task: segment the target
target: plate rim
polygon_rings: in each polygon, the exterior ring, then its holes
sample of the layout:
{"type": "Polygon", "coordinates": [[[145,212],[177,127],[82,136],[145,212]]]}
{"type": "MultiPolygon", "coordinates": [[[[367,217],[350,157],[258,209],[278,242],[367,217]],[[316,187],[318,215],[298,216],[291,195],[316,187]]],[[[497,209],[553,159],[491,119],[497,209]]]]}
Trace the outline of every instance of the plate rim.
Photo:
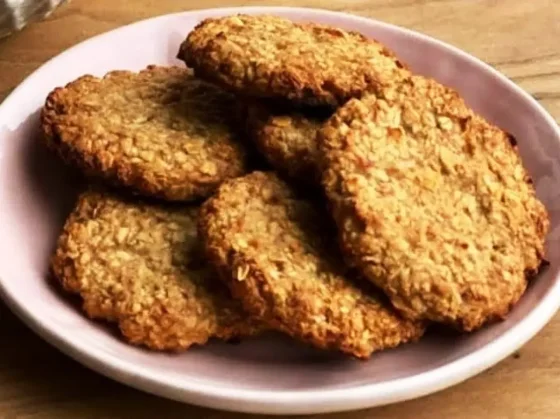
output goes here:
{"type": "MultiPolygon", "coordinates": [[[[303,414],[337,412],[373,407],[416,398],[448,388],[478,374],[506,358],[534,337],[550,320],[560,307],[560,272],[554,277],[554,282],[535,308],[517,324],[495,339],[473,352],[450,363],[426,372],[385,382],[325,390],[283,391],[241,389],[216,385],[195,381],[188,385],[174,383],[138,365],[116,358],[100,357],[97,351],[64,336],[51,329],[47,323],[33,314],[33,310],[18,301],[16,293],[11,293],[4,283],[5,279],[0,277],[0,296],[12,312],[40,337],[74,360],[99,373],[131,387],[166,398],[201,406],[239,412],[277,414],[303,414]]],[[[463,57],[480,67],[525,99],[544,119],[554,132],[556,139],[560,144],[560,128],[554,119],[538,101],[500,72],[478,58],[452,45],[417,31],[371,18],[354,15],[349,13],[315,8],[301,7],[251,6],[201,9],[155,16],[127,24],[87,39],[58,54],[40,66],[15,88],[0,105],[0,118],[12,105],[13,98],[43,70],[55,63],[57,59],[99,39],[111,37],[115,33],[134,26],[171,18],[200,16],[201,18],[225,14],[245,13],[252,14],[268,13],[285,15],[302,13],[311,19],[322,16],[338,17],[349,23],[373,24],[391,30],[401,32],[439,46],[463,57]]]]}

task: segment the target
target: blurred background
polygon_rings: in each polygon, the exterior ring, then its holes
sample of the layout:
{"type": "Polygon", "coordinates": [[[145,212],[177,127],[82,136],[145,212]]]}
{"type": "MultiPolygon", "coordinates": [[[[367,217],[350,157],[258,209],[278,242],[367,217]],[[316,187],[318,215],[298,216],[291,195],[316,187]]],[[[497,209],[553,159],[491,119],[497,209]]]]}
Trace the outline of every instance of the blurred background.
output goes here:
{"type": "Polygon", "coordinates": [[[0,0],[0,38],[5,37],[15,31],[20,30],[30,23],[48,16],[57,6],[66,0],[0,0]]]}

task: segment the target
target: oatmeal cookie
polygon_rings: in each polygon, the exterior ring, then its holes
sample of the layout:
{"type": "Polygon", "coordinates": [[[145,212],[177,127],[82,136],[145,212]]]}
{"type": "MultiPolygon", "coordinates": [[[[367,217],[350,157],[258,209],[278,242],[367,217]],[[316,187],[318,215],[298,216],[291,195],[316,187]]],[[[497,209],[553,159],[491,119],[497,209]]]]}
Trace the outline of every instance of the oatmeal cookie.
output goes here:
{"type": "Polygon", "coordinates": [[[123,335],[129,342],[158,350],[184,350],[194,344],[202,344],[212,337],[225,339],[257,333],[261,329],[244,312],[202,257],[197,236],[196,226],[199,208],[195,206],[152,204],[135,199],[121,198],[107,191],[95,188],[81,194],[76,207],[66,222],[51,263],[52,271],[67,291],[78,294],[82,297],[84,310],[92,318],[101,318],[118,323],[123,335]]]}
{"type": "Polygon", "coordinates": [[[63,159],[77,166],[90,175],[102,178],[116,185],[127,187],[140,194],[176,201],[185,201],[206,197],[225,179],[241,175],[246,169],[246,154],[236,134],[232,117],[235,100],[231,95],[193,76],[190,70],[182,68],[150,66],[141,72],[113,71],[102,78],[83,76],[62,88],[57,88],[49,94],[42,112],[42,125],[47,145],[59,153],[63,159]]]}
{"type": "Polygon", "coordinates": [[[387,300],[368,283],[358,283],[345,266],[337,249],[335,232],[324,213],[312,202],[296,196],[289,186],[271,172],[254,172],[246,176],[228,181],[220,186],[216,194],[202,205],[199,221],[199,232],[207,257],[216,267],[236,298],[241,300],[246,310],[267,325],[320,348],[339,350],[359,358],[368,358],[372,352],[393,347],[408,341],[414,341],[422,335],[425,327],[420,323],[402,319],[391,307],[387,300]]]}
{"type": "Polygon", "coordinates": [[[309,184],[320,184],[320,171],[319,152],[317,148],[316,137],[318,131],[328,116],[321,113],[314,113],[292,112],[274,109],[260,104],[249,104],[247,114],[247,130],[249,135],[259,151],[275,169],[293,179],[309,184]]]}
{"type": "Polygon", "coordinates": [[[544,253],[544,241],[549,225],[546,209],[538,199],[511,136],[472,111],[456,92],[430,79],[415,76],[400,86],[350,101],[327,122],[318,137],[324,163],[323,185],[330,201],[339,232],[341,245],[348,260],[389,296],[394,306],[410,319],[425,319],[450,324],[470,332],[489,321],[503,318],[524,292],[528,277],[539,269],[544,253]]]}
{"type": "Polygon", "coordinates": [[[238,15],[216,18],[209,18],[199,23],[182,44],[177,56],[196,71],[197,75],[236,92],[252,97],[281,99],[299,104],[336,106],[342,104],[352,97],[360,96],[364,91],[397,82],[409,75],[408,69],[393,53],[380,43],[361,34],[314,23],[296,23],[284,18],[267,15],[250,16],[246,15],[238,15]]]}

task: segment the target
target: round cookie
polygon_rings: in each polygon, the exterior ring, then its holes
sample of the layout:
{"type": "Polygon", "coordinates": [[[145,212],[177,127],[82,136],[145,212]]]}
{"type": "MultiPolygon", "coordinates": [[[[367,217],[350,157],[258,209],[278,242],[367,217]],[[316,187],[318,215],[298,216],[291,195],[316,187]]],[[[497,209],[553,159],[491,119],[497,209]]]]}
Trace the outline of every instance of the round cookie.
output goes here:
{"type": "Polygon", "coordinates": [[[85,312],[91,317],[117,322],[123,335],[129,342],[158,350],[184,350],[194,344],[202,344],[212,337],[225,339],[257,333],[261,329],[246,314],[206,263],[199,249],[196,229],[198,206],[165,206],[117,197],[107,191],[90,190],[81,194],[76,207],[66,222],[51,262],[52,271],[67,291],[81,295],[85,312]]]}
{"type": "Polygon", "coordinates": [[[533,187],[515,147],[513,138],[472,111],[456,92],[432,80],[417,75],[397,88],[386,89],[380,96],[369,95],[350,101],[327,122],[318,137],[324,160],[323,184],[330,201],[339,232],[341,245],[348,260],[389,296],[394,306],[410,319],[427,319],[450,324],[470,332],[489,321],[503,318],[524,292],[528,277],[539,269],[544,253],[544,241],[549,225],[546,209],[537,198],[533,187]]]}
{"type": "Polygon", "coordinates": [[[223,180],[241,175],[246,169],[246,154],[235,133],[233,116],[236,103],[232,96],[205,82],[194,78],[190,70],[177,67],[162,67],[150,66],[141,72],[113,71],[101,79],[87,75],[51,92],[42,111],[42,126],[47,145],[59,153],[63,159],[82,169],[89,175],[99,177],[115,185],[127,187],[140,194],[176,201],[187,201],[208,196],[223,180]]]}
{"type": "Polygon", "coordinates": [[[298,112],[276,112],[261,105],[251,103],[248,107],[247,118],[247,125],[249,135],[259,151],[275,169],[293,179],[310,184],[320,184],[319,153],[315,136],[326,119],[325,115],[311,115],[298,112]]]}
{"type": "Polygon", "coordinates": [[[194,69],[197,75],[236,92],[252,97],[280,99],[300,104],[337,106],[367,90],[394,83],[408,77],[410,73],[394,54],[381,44],[358,33],[312,23],[296,23],[280,17],[265,15],[252,16],[238,15],[216,18],[209,18],[199,23],[182,44],[177,56],[194,69]]]}
{"type": "Polygon", "coordinates": [[[272,173],[254,172],[247,176],[228,181],[220,186],[216,194],[202,205],[199,221],[199,232],[207,256],[220,273],[222,278],[229,286],[233,295],[242,302],[246,310],[267,325],[320,348],[339,350],[359,358],[368,358],[373,352],[415,340],[423,334],[424,328],[422,324],[402,319],[391,307],[387,300],[367,283],[362,287],[353,281],[338,252],[334,232],[328,222],[328,216],[320,211],[314,203],[297,197],[287,185],[272,173]]]}

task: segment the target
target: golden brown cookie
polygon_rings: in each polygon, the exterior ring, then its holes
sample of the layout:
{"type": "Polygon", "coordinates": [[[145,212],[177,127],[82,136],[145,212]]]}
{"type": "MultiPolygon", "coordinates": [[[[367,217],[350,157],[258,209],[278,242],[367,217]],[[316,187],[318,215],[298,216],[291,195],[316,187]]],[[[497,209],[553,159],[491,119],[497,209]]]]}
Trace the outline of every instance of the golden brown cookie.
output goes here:
{"type": "Polygon", "coordinates": [[[323,114],[279,111],[261,104],[249,104],[247,115],[247,127],[249,135],[259,151],[275,169],[293,179],[309,184],[320,184],[320,155],[317,147],[316,136],[318,131],[327,117],[323,114]]]}
{"type": "Polygon", "coordinates": [[[328,216],[310,201],[299,198],[287,185],[271,172],[255,172],[249,175],[226,182],[218,190],[202,207],[199,222],[199,231],[207,257],[216,267],[236,298],[242,301],[245,309],[267,325],[320,348],[336,349],[360,358],[368,358],[372,352],[415,340],[422,335],[424,328],[420,323],[404,320],[393,310],[383,296],[369,284],[358,285],[343,263],[337,248],[334,231],[328,221],[328,216]]]}
{"type": "Polygon", "coordinates": [[[102,178],[116,185],[130,188],[140,194],[172,200],[191,200],[208,196],[223,180],[244,174],[246,154],[237,137],[233,109],[236,103],[232,96],[213,86],[194,77],[190,70],[177,67],[161,67],[151,66],[140,72],[114,71],[101,78],[84,76],[62,88],[57,88],[49,94],[42,112],[42,125],[47,144],[69,162],[84,170],[87,174],[102,178]]]}
{"type": "Polygon", "coordinates": [[[544,251],[544,241],[549,225],[546,209],[538,199],[510,136],[472,111],[456,92],[429,79],[415,76],[398,88],[388,89],[378,97],[371,95],[346,103],[327,123],[319,135],[325,166],[323,184],[332,206],[345,256],[368,278],[382,289],[401,312],[411,319],[426,319],[451,324],[468,332],[489,321],[503,318],[524,292],[528,276],[538,270],[544,251]]]}
{"type": "Polygon", "coordinates": [[[409,72],[393,53],[381,44],[358,33],[312,23],[296,23],[280,17],[265,15],[252,16],[238,15],[206,19],[197,25],[180,47],[178,57],[195,70],[197,75],[236,92],[259,98],[285,99],[299,104],[336,106],[346,102],[349,98],[359,96],[365,91],[396,82],[409,76],[409,72]]]}
{"type": "Polygon", "coordinates": [[[198,207],[181,205],[167,206],[118,197],[106,191],[90,190],[81,194],[76,207],[66,222],[51,264],[53,272],[67,291],[81,295],[84,309],[89,316],[117,322],[124,336],[129,342],[159,350],[184,350],[194,344],[202,344],[212,337],[223,339],[254,334],[260,329],[242,310],[239,304],[231,298],[228,290],[216,277],[201,255],[196,230],[198,207]]]}

